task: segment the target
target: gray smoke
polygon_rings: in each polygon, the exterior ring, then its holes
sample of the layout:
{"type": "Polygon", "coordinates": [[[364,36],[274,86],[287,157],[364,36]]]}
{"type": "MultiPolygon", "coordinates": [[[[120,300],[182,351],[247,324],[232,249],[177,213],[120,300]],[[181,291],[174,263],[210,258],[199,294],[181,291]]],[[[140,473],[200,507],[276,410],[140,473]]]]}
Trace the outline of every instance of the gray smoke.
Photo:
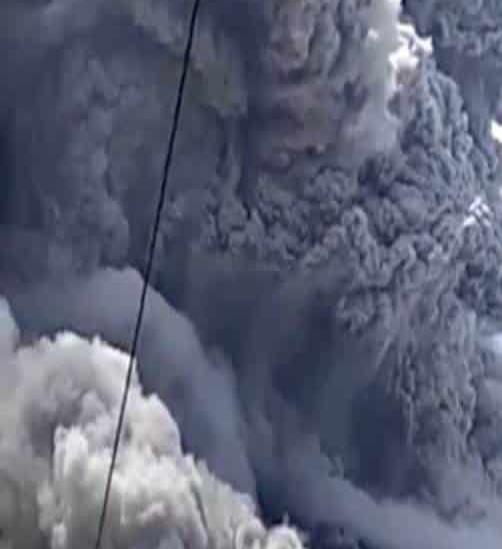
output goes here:
{"type": "MultiPolygon", "coordinates": [[[[501,329],[500,147],[489,132],[500,122],[500,10],[494,2],[363,0],[219,0],[202,6],[172,180],[162,224],[153,284],[139,358],[141,385],[164,400],[179,425],[183,447],[205,461],[213,474],[254,497],[266,521],[279,522],[284,514],[312,535],[313,546],[343,547],[359,541],[361,547],[492,547],[501,534],[489,526],[499,520],[502,491],[502,437],[498,335],[501,329]],[[391,526],[408,521],[414,525],[407,533],[391,526]]],[[[190,6],[185,0],[6,1],[1,5],[0,174],[4,191],[0,205],[0,288],[12,305],[24,341],[68,328],[90,338],[98,334],[127,352],[141,280],[134,270],[142,266],[166,143],[190,6]]]]}
{"type": "MultiPolygon", "coordinates": [[[[90,341],[68,332],[35,341],[29,346],[19,344],[19,331],[4,300],[0,304],[0,346],[3,382],[0,430],[0,524],[2,549],[84,548],[92,544],[99,514],[128,357],[96,338],[90,341]]],[[[250,496],[237,494],[214,477],[202,463],[182,454],[180,434],[170,413],[155,395],[145,396],[135,376],[132,383],[121,451],[112,491],[104,547],[190,547],[302,549],[302,540],[296,531],[284,525],[265,531],[250,496]]],[[[448,527],[430,512],[413,503],[378,502],[343,479],[333,477],[326,468],[327,462],[315,444],[299,439],[288,447],[289,457],[282,463],[285,492],[301,490],[307,500],[296,503],[304,514],[309,509],[313,521],[336,522],[382,548],[471,547],[473,543],[483,549],[498,548],[501,533],[493,519],[475,527],[448,527]]],[[[144,353],[147,365],[159,347],[168,372],[158,387],[166,400],[169,387],[183,388],[169,364],[191,366],[183,358],[189,356],[195,370],[178,374],[202,382],[203,356],[188,323],[160,301],[156,308],[164,307],[163,315],[153,313],[154,305],[151,300],[146,331],[149,344],[144,353]],[[154,320],[170,328],[171,345],[155,332],[154,320]]],[[[89,283],[95,295],[100,295],[99,286],[131,288],[135,279],[132,273],[105,272],[89,283]]],[[[107,311],[84,307],[84,299],[65,310],[77,306],[78,324],[83,325],[93,317],[100,331],[107,333],[107,311]]],[[[223,420],[219,394],[212,394],[218,383],[206,380],[207,425],[223,420]]],[[[226,443],[224,428],[211,433],[220,444],[226,443]]],[[[235,459],[232,439],[225,451],[235,459]]],[[[343,542],[343,533],[332,533],[339,541],[343,542]]],[[[85,286],[78,295],[88,299],[85,286]]],[[[187,397],[193,406],[198,398],[187,397]]],[[[199,421],[205,421],[199,409],[199,421]]]]}
{"type": "Polygon", "coordinates": [[[500,46],[502,42],[501,26],[502,22],[502,9],[497,1],[484,1],[478,2],[447,0],[409,0],[406,5],[419,30],[432,36],[434,43],[439,66],[457,82],[465,102],[466,108],[471,116],[471,130],[476,138],[482,141],[489,127],[491,119],[500,117],[500,91],[502,82],[500,71],[502,60],[502,51],[500,46]]]}

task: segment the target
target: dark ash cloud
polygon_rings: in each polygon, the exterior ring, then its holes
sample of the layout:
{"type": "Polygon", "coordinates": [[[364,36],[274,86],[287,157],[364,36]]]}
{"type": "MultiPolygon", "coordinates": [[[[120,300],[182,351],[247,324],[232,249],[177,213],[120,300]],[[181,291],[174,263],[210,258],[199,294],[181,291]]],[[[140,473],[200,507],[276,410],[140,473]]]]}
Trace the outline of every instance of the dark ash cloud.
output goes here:
{"type": "MultiPolygon", "coordinates": [[[[500,115],[499,46],[500,9],[492,2],[473,3],[382,0],[217,1],[205,6],[201,14],[171,186],[163,219],[149,313],[140,355],[142,385],[165,401],[179,426],[182,446],[206,462],[214,474],[255,498],[265,519],[272,522],[287,514],[322,546],[341,547],[352,539],[359,547],[429,547],[433,542],[491,547],[502,493],[499,352],[491,341],[501,322],[500,150],[489,131],[500,115]],[[404,515],[432,538],[405,538],[378,523],[397,524],[404,515]]],[[[98,334],[126,351],[141,280],[136,271],[142,264],[171,115],[190,5],[182,0],[121,0],[114,3],[53,0],[49,2],[4,2],[0,8],[0,176],[4,190],[0,203],[0,290],[9,300],[25,341],[68,328],[88,337],[98,334]]]]}

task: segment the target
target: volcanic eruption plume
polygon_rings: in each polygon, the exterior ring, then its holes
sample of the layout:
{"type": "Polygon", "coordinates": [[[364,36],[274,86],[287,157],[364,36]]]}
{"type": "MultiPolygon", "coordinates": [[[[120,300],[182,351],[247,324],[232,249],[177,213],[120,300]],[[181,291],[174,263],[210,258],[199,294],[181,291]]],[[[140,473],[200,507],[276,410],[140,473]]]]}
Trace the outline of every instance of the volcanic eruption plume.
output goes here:
{"type": "MultiPolygon", "coordinates": [[[[500,161],[502,146],[502,6],[491,0],[202,0],[184,105],[138,355],[138,362],[112,494],[104,548],[328,548],[387,549],[498,548],[502,542],[502,215],[500,161]]],[[[0,307],[0,548],[57,549],[88,547],[93,542],[142,280],[141,276],[192,5],[186,0],[3,0],[0,10],[0,293],[5,298],[0,307]]]]}

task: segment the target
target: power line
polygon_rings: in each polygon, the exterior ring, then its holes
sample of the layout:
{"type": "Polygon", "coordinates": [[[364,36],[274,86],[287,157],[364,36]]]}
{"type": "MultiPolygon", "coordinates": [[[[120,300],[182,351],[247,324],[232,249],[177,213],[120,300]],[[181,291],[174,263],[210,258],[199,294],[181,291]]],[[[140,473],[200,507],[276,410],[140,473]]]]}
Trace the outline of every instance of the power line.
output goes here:
{"type": "Polygon", "coordinates": [[[165,159],[161,184],[148,253],[138,311],[133,335],[127,372],[114,440],[111,462],[109,468],[103,502],[98,527],[95,545],[95,549],[100,549],[105,525],[111,487],[118,451],[128,397],[134,368],[146,301],[147,293],[152,271],[160,223],[162,215],[170,170],[183,102],[184,94],[194,37],[197,18],[201,0],[194,0],[187,39],[185,49],[181,75],[177,92],[173,121],[170,134],[167,152],[165,159]]]}

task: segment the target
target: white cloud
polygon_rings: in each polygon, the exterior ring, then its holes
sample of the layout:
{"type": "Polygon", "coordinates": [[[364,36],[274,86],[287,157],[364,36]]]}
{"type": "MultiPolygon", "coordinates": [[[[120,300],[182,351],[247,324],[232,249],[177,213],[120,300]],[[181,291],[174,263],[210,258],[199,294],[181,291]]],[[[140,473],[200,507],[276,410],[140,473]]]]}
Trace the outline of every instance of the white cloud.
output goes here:
{"type": "MultiPolygon", "coordinates": [[[[0,528],[3,533],[2,543],[15,549],[36,549],[44,547],[47,538],[51,549],[83,549],[92,545],[101,504],[128,357],[97,339],[88,341],[70,333],[61,333],[53,339],[43,338],[29,347],[15,348],[13,322],[2,302],[3,321],[0,328],[4,343],[0,360],[4,394],[0,424],[0,528]],[[15,380],[5,387],[5,375],[15,371],[15,380]]],[[[169,412],[156,396],[145,397],[135,376],[129,398],[122,445],[113,482],[103,547],[145,548],[186,547],[193,549],[235,547],[235,539],[242,538],[244,530],[255,533],[256,547],[273,547],[279,549],[300,549],[301,544],[296,532],[288,529],[265,531],[256,516],[253,501],[247,496],[237,494],[211,474],[206,467],[181,451],[179,431],[169,412]]]]}

